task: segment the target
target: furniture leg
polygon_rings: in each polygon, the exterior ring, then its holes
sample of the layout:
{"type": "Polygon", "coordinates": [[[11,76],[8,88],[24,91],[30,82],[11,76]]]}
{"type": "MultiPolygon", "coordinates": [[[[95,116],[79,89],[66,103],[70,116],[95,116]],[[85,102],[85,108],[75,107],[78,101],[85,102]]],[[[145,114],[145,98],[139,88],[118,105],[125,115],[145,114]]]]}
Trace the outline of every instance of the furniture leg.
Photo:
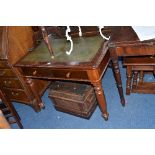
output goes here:
{"type": "Polygon", "coordinates": [[[50,42],[47,31],[46,32],[45,26],[40,26],[42,32],[43,38],[45,42],[45,43],[47,46],[52,59],[54,59],[54,53],[51,45],[50,42]]]}
{"type": "Polygon", "coordinates": [[[37,92],[33,82],[31,78],[26,78],[26,82],[29,86],[31,89],[33,95],[34,95],[35,99],[34,103],[35,102],[33,107],[36,112],[40,111],[40,110],[45,108],[45,106],[43,102],[37,92]]]}
{"type": "Polygon", "coordinates": [[[132,71],[132,67],[131,66],[127,66],[127,75],[126,88],[126,95],[130,95],[131,87],[132,71]]]}
{"type": "Polygon", "coordinates": [[[2,102],[4,102],[4,103],[9,109],[11,113],[15,120],[15,121],[22,130],[23,128],[23,126],[21,122],[20,123],[20,118],[14,107],[8,98],[5,97],[7,96],[3,93],[2,92],[0,89],[0,97],[2,98],[2,102]]]}
{"type": "Polygon", "coordinates": [[[140,72],[139,81],[141,84],[143,82],[144,74],[145,73],[141,70],[140,72]]]}
{"type": "Polygon", "coordinates": [[[134,71],[133,84],[133,89],[135,89],[137,85],[138,73],[138,71],[134,71]]]}
{"type": "Polygon", "coordinates": [[[125,100],[123,92],[122,83],[120,72],[118,61],[118,56],[116,54],[115,50],[110,50],[110,54],[112,62],[112,67],[113,71],[117,86],[119,92],[120,98],[122,105],[123,106],[125,106],[125,100]]]}
{"type": "Polygon", "coordinates": [[[93,86],[94,86],[95,92],[98,102],[99,105],[102,112],[103,119],[104,118],[107,122],[108,118],[109,114],[108,115],[107,108],[106,101],[104,93],[102,86],[102,85],[101,81],[97,82],[92,82],[93,86]]]}

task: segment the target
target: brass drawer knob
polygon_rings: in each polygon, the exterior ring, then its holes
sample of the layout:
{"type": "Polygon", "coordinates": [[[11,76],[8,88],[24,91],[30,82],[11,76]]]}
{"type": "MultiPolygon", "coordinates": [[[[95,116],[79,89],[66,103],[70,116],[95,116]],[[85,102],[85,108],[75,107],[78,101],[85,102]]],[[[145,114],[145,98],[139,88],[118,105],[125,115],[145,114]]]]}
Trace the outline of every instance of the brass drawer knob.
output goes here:
{"type": "Polygon", "coordinates": [[[18,92],[14,93],[16,92],[12,92],[10,93],[14,96],[18,96],[19,95],[18,92]]]}
{"type": "Polygon", "coordinates": [[[35,69],[35,72],[34,70],[32,74],[35,75],[36,75],[37,71],[35,69]]]}
{"type": "Polygon", "coordinates": [[[69,71],[66,75],[67,78],[70,78],[71,73],[69,71]]]}
{"type": "Polygon", "coordinates": [[[0,76],[3,76],[5,73],[5,71],[0,71],[0,76]]]}
{"type": "Polygon", "coordinates": [[[20,94],[16,93],[14,94],[17,96],[20,94]]]}
{"type": "Polygon", "coordinates": [[[11,84],[13,82],[9,81],[6,81],[5,79],[4,84],[11,84]]]}

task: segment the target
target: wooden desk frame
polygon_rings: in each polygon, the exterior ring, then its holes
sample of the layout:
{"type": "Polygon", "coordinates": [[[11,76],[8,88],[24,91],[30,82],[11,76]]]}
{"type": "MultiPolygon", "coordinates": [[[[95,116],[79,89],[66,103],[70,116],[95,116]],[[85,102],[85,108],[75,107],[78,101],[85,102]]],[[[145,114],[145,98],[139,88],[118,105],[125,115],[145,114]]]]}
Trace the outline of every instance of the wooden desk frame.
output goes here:
{"type": "Polygon", "coordinates": [[[32,81],[32,79],[38,78],[48,80],[63,80],[80,81],[87,82],[91,83],[94,87],[94,88],[99,105],[104,119],[107,120],[109,115],[107,111],[107,108],[106,101],[102,85],[102,77],[107,68],[108,65],[110,61],[110,54],[108,50],[108,42],[106,41],[107,42],[103,42],[97,53],[93,59],[89,62],[83,62],[76,64],[72,65],[69,63],[59,63],[57,64],[56,62],[52,63],[48,66],[47,63],[29,64],[19,61],[16,63],[15,67],[17,67],[24,78],[26,78],[27,83],[31,89],[33,94],[35,97],[37,101],[40,108],[44,107],[44,103],[42,101],[40,97],[36,92],[37,92],[35,87],[32,81]]]}

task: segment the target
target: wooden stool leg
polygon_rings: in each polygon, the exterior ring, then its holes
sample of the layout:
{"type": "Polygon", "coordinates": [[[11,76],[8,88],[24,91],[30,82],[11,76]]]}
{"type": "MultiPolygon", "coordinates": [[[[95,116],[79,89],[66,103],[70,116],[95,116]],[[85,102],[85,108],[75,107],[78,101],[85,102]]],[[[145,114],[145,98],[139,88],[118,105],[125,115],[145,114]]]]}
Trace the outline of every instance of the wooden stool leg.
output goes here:
{"type": "Polygon", "coordinates": [[[23,126],[20,121],[20,118],[14,107],[8,98],[6,98],[6,96],[0,89],[0,96],[2,99],[2,100],[4,103],[9,109],[11,113],[15,120],[15,121],[22,130],[23,126]]]}
{"type": "Polygon", "coordinates": [[[144,74],[145,73],[141,70],[140,72],[139,81],[141,84],[143,82],[144,74]]]}
{"type": "Polygon", "coordinates": [[[133,83],[132,88],[133,89],[135,89],[137,86],[138,73],[138,71],[134,71],[133,83]]]}
{"type": "Polygon", "coordinates": [[[132,66],[127,66],[127,75],[126,88],[126,95],[130,95],[131,90],[131,86],[132,72],[132,66]]]}

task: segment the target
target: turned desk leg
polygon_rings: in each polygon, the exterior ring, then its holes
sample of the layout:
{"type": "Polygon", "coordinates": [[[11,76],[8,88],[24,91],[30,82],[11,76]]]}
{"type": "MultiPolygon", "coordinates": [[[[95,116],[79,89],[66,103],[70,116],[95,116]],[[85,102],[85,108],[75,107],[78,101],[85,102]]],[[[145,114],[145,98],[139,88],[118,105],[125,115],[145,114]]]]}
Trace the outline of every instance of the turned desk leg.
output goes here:
{"type": "Polygon", "coordinates": [[[112,62],[112,67],[114,75],[116,82],[120,97],[122,105],[123,106],[125,106],[125,100],[123,92],[122,83],[120,72],[118,61],[118,58],[115,51],[111,50],[113,51],[110,51],[111,58],[112,62]]]}
{"type": "Polygon", "coordinates": [[[40,110],[45,108],[45,106],[38,93],[37,92],[33,82],[31,78],[26,78],[26,81],[29,86],[31,89],[33,96],[34,94],[35,100],[36,101],[33,106],[33,107],[36,112],[40,111],[40,110]]]}
{"type": "Polygon", "coordinates": [[[102,85],[101,81],[97,82],[94,82],[92,83],[94,87],[96,95],[98,102],[99,105],[102,112],[103,119],[104,118],[107,122],[108,118],[109,114],[108,115],[107,108],[106,101],[104,93],[102,86],[102,85]]]}

